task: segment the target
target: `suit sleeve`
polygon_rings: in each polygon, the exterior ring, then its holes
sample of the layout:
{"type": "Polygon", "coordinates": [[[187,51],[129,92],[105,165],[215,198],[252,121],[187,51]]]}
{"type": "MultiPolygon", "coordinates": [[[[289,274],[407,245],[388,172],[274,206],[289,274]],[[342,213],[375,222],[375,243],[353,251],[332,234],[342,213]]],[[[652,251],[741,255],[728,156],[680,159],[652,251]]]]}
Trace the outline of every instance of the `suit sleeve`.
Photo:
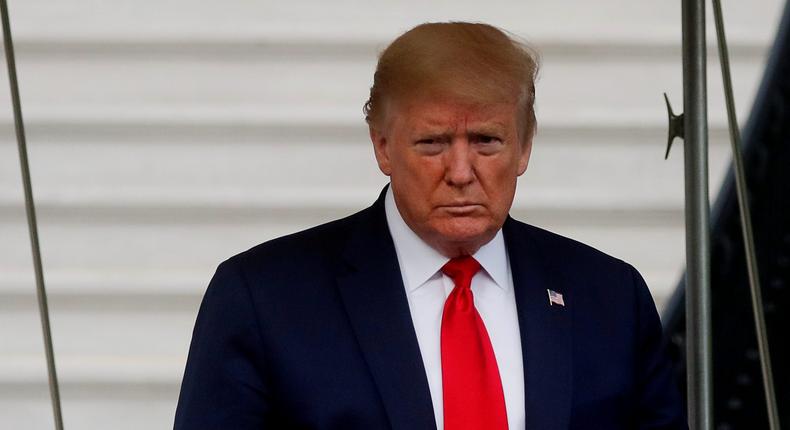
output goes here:
{"type": "Polygon", "coordinates": [[[201,304],[194,329],[175,417],[174,430],[207,429],[257,429],[266,428],[271,410],[270,398],[261,367],[263,353],[259,328],[248,287],[235,258],[220,264],[210,283],[201,304]]]}
{"type": "Polygon", "coordinates": [[[687,430],[686,416],[679,390],[673,375],[672,363],[666,350],[661,322],[651,295],[645,282],[636,269],[629,265],[629,269],[632,281],[636,289],[637,324],[636,383],[638,396],[637,415],[637,428],[641,430],[687,430]]]}

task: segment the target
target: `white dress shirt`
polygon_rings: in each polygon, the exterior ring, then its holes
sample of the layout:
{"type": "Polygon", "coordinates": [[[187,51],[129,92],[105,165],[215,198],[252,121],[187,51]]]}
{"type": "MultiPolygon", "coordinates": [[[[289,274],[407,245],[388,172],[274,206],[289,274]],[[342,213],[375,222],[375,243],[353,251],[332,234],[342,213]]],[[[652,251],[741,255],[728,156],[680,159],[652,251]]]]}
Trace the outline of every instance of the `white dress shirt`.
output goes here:
{"type": "MultiPolygon", "coordinates": [[[[443,405],[440,336],[444,302],[454,287],[453,280],[439,270],[449,259],[428,245],[413,232],[403,219],[397,207],[390,186],[385,199],[385,207],[387,222],[395,246],[413,323],[425,369],[432,400],[437,429],[443,430],[443,405]]],[[[473,278],[471,287],[474,297],[474,304],[486,327],[496,359],[503,387],[509,430],[525,429],[525,405],[523,367],[519,327],[511,271],[501,229],[492,240],[480,248],[473,256],[483,267],[473,278]]]]}

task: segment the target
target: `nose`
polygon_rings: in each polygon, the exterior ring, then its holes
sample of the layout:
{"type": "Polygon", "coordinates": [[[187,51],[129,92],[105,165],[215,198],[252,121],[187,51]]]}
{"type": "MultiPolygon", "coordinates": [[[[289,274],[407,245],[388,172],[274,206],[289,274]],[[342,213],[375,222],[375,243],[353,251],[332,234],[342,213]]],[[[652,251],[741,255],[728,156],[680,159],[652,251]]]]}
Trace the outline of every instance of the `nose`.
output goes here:
{"type": "Polygon", "coordinates": [[[468,139],[462,138],[454,140],[445,154],[445,180],[450,185],[461,187],[472,183],[475,179],[475,175],[473,163],[473,152],[468,139]]]}

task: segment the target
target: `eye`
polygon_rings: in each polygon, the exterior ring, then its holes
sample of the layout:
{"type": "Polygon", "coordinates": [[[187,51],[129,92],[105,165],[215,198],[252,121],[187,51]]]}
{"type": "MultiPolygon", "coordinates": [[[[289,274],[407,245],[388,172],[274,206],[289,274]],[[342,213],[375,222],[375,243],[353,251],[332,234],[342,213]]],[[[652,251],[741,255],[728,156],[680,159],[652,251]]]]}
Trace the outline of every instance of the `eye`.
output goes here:
{"type": "Polygon", "coordinates": [[[504,140],[496,135],[492,134],[476,134],[471,137],[472,142],[475,146],[480,154],[485,155],[493,155],[501,151],[504,146],[504,140]]]}
{"type": "Polygon", "coordinates": [[[421,153],[425,155],[436,155],[442,152],[444,147],[443,143],[444,143],[443,139],[434,137],[427,137],[416,140],[415,145],[416,149],[421,153]]]}
{"type": "Polygon", "coordinates": [[[501,139],[497,137],[488,135],[477,135],[476,138],[477,143],[485,144],[500,143],[501,143],[501,139]]]}

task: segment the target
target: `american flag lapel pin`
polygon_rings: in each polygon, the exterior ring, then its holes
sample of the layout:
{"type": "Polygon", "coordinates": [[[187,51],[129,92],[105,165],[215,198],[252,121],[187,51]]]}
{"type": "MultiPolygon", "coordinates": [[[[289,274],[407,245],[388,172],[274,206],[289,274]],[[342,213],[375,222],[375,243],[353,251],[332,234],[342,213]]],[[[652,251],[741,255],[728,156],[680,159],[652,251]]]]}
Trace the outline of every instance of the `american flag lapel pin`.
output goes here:
{"type": "Polygon", "coordinates": [[[550,306],[556,305],[565,307],[565,305],[562,294],[559,293],[550,289],[547,289],[547,290],[550,306]]]}

